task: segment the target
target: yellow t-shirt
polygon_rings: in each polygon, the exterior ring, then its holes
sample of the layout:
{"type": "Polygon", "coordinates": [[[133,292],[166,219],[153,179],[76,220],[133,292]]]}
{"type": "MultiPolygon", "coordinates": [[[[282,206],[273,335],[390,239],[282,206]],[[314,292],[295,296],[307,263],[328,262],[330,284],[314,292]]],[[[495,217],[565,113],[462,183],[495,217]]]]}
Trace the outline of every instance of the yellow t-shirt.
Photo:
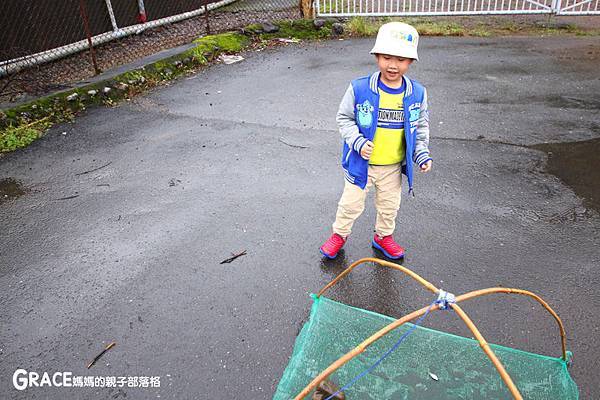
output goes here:
{"type": "Polygon", "coordinates": [[[389,88],[380,82],[379,85],[379,95],[380,93],[379,105],[378,122],[373,142],[374,146],[373,151],[369,160],[369,164],[374,165],[389,165],[399,163],[403,161],[405,157],[403,100],[404,94],[404,88],[395,89],[389,88]]]}

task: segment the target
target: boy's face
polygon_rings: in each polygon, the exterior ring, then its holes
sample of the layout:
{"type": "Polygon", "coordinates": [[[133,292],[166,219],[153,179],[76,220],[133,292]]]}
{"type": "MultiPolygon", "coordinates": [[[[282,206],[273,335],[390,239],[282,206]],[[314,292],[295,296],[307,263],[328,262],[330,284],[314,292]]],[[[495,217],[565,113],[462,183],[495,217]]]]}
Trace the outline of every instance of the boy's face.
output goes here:
{"type": "Polygon", "coordinates": [[[377,54],[376,57],[379,69],[380,69],[382,79],[384,83],[399,84],[402,82],[402,77],[408,70],[413,61],[413,59],[383,54],[377,54]]]}

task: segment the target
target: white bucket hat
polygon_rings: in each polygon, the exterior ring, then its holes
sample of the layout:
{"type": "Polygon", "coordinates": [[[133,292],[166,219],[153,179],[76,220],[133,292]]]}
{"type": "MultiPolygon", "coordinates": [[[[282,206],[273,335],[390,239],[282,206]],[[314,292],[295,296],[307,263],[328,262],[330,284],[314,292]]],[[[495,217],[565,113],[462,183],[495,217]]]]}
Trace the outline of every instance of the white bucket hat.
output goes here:
{"type": "Polygon", "coordinates": [[[418,60],[417,50],[419,35],[415,28],[405,23],[399,22],[392,22],[382,25],[379,29],[375,44],[370,54],[385,54],[418,60]]]}

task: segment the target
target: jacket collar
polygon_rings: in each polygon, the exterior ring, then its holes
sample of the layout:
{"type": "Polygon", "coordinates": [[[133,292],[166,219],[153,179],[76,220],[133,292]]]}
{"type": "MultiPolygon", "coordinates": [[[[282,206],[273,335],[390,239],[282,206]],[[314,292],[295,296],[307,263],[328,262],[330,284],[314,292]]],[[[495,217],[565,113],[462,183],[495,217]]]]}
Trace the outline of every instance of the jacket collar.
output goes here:
{"type": "MultiPolygon", "coordinates": [[[[378,93],[378,82],[380,74],[380,71],[376,71],[378,72],[373,73],[370,78],[369,81],[369,86],[372,92],[376,94],[378,93]]],[[[412,93],[413,89],[411,81],[408,77],[404,75],[403,78],[405,82],[406,88],[405,97],[409,97],[412,93]]]]}

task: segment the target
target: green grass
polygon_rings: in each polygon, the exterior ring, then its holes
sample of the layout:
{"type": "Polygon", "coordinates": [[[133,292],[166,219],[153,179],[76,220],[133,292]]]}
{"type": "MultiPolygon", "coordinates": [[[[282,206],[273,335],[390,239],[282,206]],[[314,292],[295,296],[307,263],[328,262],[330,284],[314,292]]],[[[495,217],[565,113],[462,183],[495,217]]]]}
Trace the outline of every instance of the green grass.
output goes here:
{"type": "Polygon", "coordinates": [[[346,25],[346,29],[349,34],[353,36],[366,37],[373,36],[377,34],[379,27],[385,23],[390,21],[389,17],[383,20],[369,20],[365,18],[358,17],[354,17],[348,21],[346,25]]]}
{"type": "Polygon", "coordinates": [[[561,35],[567,33],[576,35],[581,36],[593,34],[593,32],[589,31],[585,31],[573,24],[568,24],[567,26],[559,28],[551,27],[544,28],[540,27],[536,30],[541,34],[550,35],[554,36],[557,35],[561,35]]]}
{"type": "Polygon", "coordinates": [[[0,131],[0,152],[8,152],[16,150],[16,149],[25,147],[40,137],[47,128],[48,124],[41,123],[37,129],[34,125],[28,126],[16,127],[10,126],[0,131]]]}
{"type": "Polygon", "coordinates": [[[469,31],[470,36],[483,37],[488,37],[492,36],[493,33],[488,28],[485,24],[478,24],[477,26],[469,31]]]}
{"type": "Polygon", "coordinates": [[[331,27],[333,23],[331,20],[327,20],[322,28],[318,29],[314,26],[313,20],[309,19],[301,19],[297,20],[281,20],[274,23],[279,27],[279,31],[272,33],[262,33],[259,35],[260,39],[287,38],[292,38],[304,40],[321,39],[329,38],[332,33],[331,27]]]}
{"type": "Polygon", "coordinates": [[[466,34],[465,29],[459,24],[450,21],[421,18],[379,18],[375,19],[360,17],[352,17],[346,24],[346,29],[351,36],[368,37],[376,35],[381,25],[391,21],[398,21],[405,22],[414,26],[421,35],[426,36],[462,36],[466,34]]]}
{"type": "Polygon", "coordinates": [[[427,36],[464,36],[467,32],[464,27],[456,23],[447,21],[425,21],[421,22],[418,22],[413,25],[420,35],[427,36]]]}
{"type": "Polygon", "coordinates": [[[500,28],[501,32],[502,30],[513,33],[520,31],[522,28],[517,24],[512,21],[506,21],[500,28]]]}
{"type": "Polygon", "coordinates": [[[205,36],[194,40],[196,47],[189,51],[198,60],[202,62],[206,62],[206,57],[212,55],[223,52],[228,53],[233,53],[238,52],[249,44],[250,40],[247,36],[239,33],[231,32],[222,34],[205,36]]]}

